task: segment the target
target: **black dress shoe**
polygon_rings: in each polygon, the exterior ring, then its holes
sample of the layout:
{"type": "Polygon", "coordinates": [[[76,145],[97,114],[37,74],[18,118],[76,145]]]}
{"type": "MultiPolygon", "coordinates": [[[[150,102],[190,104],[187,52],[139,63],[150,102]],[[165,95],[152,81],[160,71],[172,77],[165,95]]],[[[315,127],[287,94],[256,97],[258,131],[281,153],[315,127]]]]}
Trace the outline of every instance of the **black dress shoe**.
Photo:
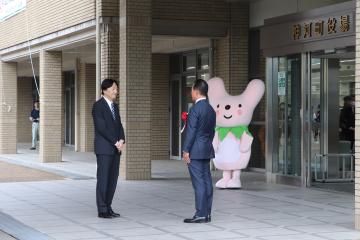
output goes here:
{"type": "Polygon", "coordinates": [[[112,215],[108,213],[104,212],[106,213],[98,213],[98,217],[101,218],[112,218],[112,215]]]}
{"type": "Polygon", "coordinates": [[[116,213],[115,213],[112,209],[108,211],[108,214],[113,217],[116,218],[116,217],[120,217],[120,214],[116,213]]]}
{"type": "Polygon", "coordinates": [[[206,217],[202,217],[194,216],[195,217],[191,218],[184,219],[184,223],[205,223],[207,222],[207,218],[206,217]]]}

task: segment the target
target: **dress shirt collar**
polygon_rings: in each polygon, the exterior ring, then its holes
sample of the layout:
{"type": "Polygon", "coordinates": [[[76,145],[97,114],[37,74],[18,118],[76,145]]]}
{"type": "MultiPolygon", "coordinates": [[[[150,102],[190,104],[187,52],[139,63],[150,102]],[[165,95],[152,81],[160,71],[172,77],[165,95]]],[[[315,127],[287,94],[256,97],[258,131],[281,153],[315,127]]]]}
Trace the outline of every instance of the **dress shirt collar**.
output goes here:
{"type": "Polygon", "coordinates": [[[202,97],[202,98],[197,99],[195,103],[195,104],[202,100],[206,100],[206,97],[202,97]]]}
{"type": "Polygon", "coordinates": [[[112,108],[113,101],[111,101],[107,98],[104,96],[103,97],[109,106],[111,110],[112,108]]]}

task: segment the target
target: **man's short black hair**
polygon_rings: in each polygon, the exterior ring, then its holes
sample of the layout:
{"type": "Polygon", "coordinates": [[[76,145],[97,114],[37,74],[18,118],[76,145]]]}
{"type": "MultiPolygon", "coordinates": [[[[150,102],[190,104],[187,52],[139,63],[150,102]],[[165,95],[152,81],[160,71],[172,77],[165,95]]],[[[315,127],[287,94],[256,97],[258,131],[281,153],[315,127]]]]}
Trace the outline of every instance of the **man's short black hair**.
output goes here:
{"type": "Polygon", "coordinates": [[[353,100],[354,99],[350,96],[345,96],[343,99],[344,102],[348,102],[353,100]]]}
{"type": "Polygon", "coordinates": [[[113,86],[114,82],[118,87],[118,85],[117,81],[116,81],[112,79],[104,79],[101,84],[101,87],[102,95],[104,91],[113,86]]]}
{"type": "Polygon", "coordinates": [[[193,89],[199,91],[201,95],[207,97],[208,91],[208,85],[206,81],[202,79],[198,79],[194,82],[193,86],[193,89]]]}

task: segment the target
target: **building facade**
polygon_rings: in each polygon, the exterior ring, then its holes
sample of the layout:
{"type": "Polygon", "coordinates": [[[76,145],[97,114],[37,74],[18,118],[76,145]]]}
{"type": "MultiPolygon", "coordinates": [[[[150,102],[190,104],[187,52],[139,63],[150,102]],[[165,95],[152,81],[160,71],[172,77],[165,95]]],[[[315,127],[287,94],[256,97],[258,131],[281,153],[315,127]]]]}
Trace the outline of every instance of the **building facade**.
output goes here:
{"type": "MultiPolygon", "coordinates": [[[[355,140],[353,151],[349,151],[351,142],[341,139],[338,128],[343,96],[357,96],[360,59],[357,52],[360,1],[328,0],[260,0],[256,1],[216,0],[97,0],[69,1],[13,0],[7,2],[0,18],[0,101],[2,107],[0,113],[0,154],[16,153],[20,143],[28,143],[31,139],[31,126],[28,117],[33,101],[39,99],[41,108],[39,162],[57,162],[62,160],[62,147],[66,145],[73,146],[74,151],[89,152],[93,150],[93,129],[91,111],[92,104],[100,95],[100,81],[105,78],[113,78],[120,82],[119,107],[127,138],[127,147],[121,160],[121,177],[130,180],[143,180],[151,178],[151,160],[181,159],[181,111],[187,111],[191,106],[190,94],[192,82],[197,78],[208,79],[213,76],[222,77],[228,91],[233,94],[242,93],[250,79],[257,78],[263,79],[267,86],[266,96],[257,107],[250,128],[254,136],[253,153],[249,169],[265,172],[269,182],[284,182],[297,185],[312,186],[324,181],[354,181],[357,187],[360,182],[357,178],[358,160],[353,161],[353,155],[359,152],[359,144],[355,140]],[[15,10],[9,4],[19,4],[15,10]]],[[[360,212],[356,211],[357,227],[359,227],[360,212]]]]}

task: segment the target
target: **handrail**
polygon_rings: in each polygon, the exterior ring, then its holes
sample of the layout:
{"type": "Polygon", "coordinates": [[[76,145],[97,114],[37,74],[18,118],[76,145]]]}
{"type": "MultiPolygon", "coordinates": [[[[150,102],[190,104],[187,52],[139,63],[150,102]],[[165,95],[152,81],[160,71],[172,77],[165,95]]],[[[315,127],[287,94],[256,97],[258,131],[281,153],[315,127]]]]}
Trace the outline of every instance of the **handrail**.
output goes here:
{"type": "MultiPolygon", "coordinates": [[[[327,154],[316,154],[314,155],[315,161],[315,170],[314,168],[315,176],[315,181],[319,181],[319,180],[323,182],[332,181],[330,182],[337,181],[353,181],[354,179],[354,163],[355,155],[352,153],[329,153],[327,154]],[[331,157],[338,157],[341,159],[342,163],[342,177],[337,178],[329,179],[328,172],[328,158],[331,157]],[[346,159],[350,159],[350,177],[347,177],[345,173],[346,163],[345,165],[346,159]],[[318,164],[317,159],[320,159],[319,163],[321,172],[322,178],[318,178],[318,164]]],[[[339,168],[339,172],[340,174],[340,170],[339,168]]]]}
{"type": "Polygon", "coordinates": [[[315,154],[315,156],[320,157],[340,157],[345,156],[343,157],[352,156],[356,156],[352,153],[343,153],[339,154],[335,153],[329,153],[327,154],[315,154]]]}

